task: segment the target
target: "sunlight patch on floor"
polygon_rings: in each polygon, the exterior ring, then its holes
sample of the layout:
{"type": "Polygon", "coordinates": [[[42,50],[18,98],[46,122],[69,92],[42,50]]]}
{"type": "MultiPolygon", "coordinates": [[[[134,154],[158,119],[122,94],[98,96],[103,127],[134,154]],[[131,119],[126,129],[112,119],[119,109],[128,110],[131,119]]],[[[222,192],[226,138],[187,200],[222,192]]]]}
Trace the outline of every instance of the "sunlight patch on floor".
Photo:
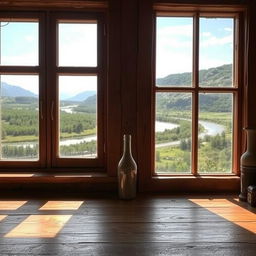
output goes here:
{"type": "Polygon", "coordinates": [[[232,202],[227,199],[190,199],[188,200],[194,203],[227,220],[251,232],[256,233],[256,214],[232,202]]]}
{"type": "Polygon", "coordinates": [[[8,215],[0,215],[0,221],[4,220],[8,215]]]}
{"type": "Polygon", "coordinates": [[[0,201],[0,210],[16,210],[28,202],[26,201],[0,201]]]}
{"type": "Polygon", "coordinates": [[[10,238],[54,238],[61,230],[70,219],[73,215],[31,215],[12,230],[7,234],[6,233],[5,237],[10,238]]]}
{"type": "Polygon", "coordinates": [[[40,210],[77,210],[82,205],[84,201],[48,201],[47,203],[40,208],[40,210]]]}

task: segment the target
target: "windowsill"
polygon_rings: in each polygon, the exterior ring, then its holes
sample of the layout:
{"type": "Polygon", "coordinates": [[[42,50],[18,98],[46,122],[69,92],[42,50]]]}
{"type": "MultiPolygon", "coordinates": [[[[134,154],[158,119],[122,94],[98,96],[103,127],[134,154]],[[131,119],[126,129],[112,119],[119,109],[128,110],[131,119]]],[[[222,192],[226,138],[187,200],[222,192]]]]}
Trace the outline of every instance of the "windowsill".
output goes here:
{"type": "Polygon", "coordinates": [[[233,174],[226,174],[222,175],[218,174],[206,174],[202,175],[156,175],[151,177],[154,179],[188,179],[239,179],[241,178],[237,175],[233,174]]]}
{"type": "Polygon", "coordinates": [[[0,174],[0,196],[3,197],[16,195],[33,197],[50,195],[49,196],[79,195],[86,195],[83,193],[92,192],[116,192],[117,188],[117,181],[116,177],[109,177],[106,173],[94,172],[62,172],[58,171],[44,172],[5,172],[1,171],[0,174]]]}
{"type": "Polygon", "coordinates": [[[238,193],[240,189],[240,176],[229,174],[231,175],[221,175],[223,176],[218,175],[192,176],[194,175],[180,176],[154,176],[147,182],[147,186],[145,191],[160,192],[166,192],[189,193],[193,192],[200,193],[206,193],[211,192],[222,193],[227,192],[238,193]]]}
{"type": "Polygon", "coordinates": [[[0,182],[7,181],[14,181],[12,182],[18,181],[23,182],[21,181],[28,182],[45,182],[43,181],[52,182],[71,182],[69,183],[77,182],[81,182],[90,180],[94,180],[96,182],[102,181],[106,180],[113,181],[116,179],[112,177],[108,177],[107,173],[97,172],[76,172],[68,171],[70,172],[62,171],[40,172],[32,172],[27,171],[29,172],[0,172],[0,182]]]}

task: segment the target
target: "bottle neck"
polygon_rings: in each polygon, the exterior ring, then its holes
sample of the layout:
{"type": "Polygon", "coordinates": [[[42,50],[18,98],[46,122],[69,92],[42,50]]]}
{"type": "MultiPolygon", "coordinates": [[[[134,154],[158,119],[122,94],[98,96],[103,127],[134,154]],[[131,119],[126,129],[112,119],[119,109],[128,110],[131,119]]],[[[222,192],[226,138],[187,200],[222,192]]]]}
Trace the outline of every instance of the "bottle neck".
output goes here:
{"type": "Polygon", "coordinates": [[[123,155],[131,155],[131,135],[124,135],[123,141],[124,139],[123,146],[123,155]]]}
{"type": "Polygon", "coordinates": [[[254,152],[256,152],[256,130],[247,130],[247,151],[254,152]]]}

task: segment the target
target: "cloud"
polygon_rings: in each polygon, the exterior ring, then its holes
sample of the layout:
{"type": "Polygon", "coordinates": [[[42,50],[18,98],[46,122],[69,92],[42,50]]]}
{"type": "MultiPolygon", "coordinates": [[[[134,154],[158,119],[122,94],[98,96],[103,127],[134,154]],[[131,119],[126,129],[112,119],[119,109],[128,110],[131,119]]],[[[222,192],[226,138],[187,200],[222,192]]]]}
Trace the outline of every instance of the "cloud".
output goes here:
{"type": "MultiPolygon", "coordinates": [[[[78,66],[97,66],[97,24],[86,24],[86,26],[77,25],[70,28],[65,27],[65,34],[63,38],[64,42],[60,47],[60,61],[63,66],[71,65],[78,66]]],[[[85,90],[97,90],[97,76],[63,76],[60,78],[61,86],[61,93],[65,93],[74,95],[85,90]]],[[[9,54],[2,57],[2,65],[17,65],[34,66],[38,65],[38,50],[33,50],[27,45],[26,51],[19,51],[19,54],[11,55],[13,52],[9,54]]],[[[38,94],[38,76],[22,75],[4,75],[1,80],[10,84],[20,86],[25,89],[32,91],[34,93],[38,94]]],[[[23,38],[29,42],[37,39],[28,35],[23,38]]],[[[5,52],[9,53],[9,51],[5,52]]]]}
{"type": "Polygon", "coordinates": [[[25,36],[24,37],[25,41],[29,42],[33,42],[37,39],[33,36],[29,35],[25,36]]]}
{"type": "Polygon", "coordinates": [[[200,47],[218,46],[220,46],[228,44],[233,44],[233,35],[229,35],[227,36],[218,38],[214,36],[212,36],[205,40],[204,39],[200,41],[200,47]]]}
{"type": "Polygon", "coordinates": [[[96,24],[61,24],[59,28],[60,34],[59,42],[60,40],[59,49],[59,61],[60,65],[65,66],[97,66],[97,28],[96,24]]]}
{"type": "Polygon", "coordinates": [[[158,29],[157,34],[161,37],[165,37],[172,38],[177,36],[192,37],[192,33],[193,29],[192,23],[191,25],[187,25],[171,26],[166,27],[158,29]]]}
{"type": "Polygon", "coordinates": [[[201,35],[203,37],[209,37],[213,35],[209,32],[202,32],[201,35]]]}
{"type": "Polygon", "coordinates": [[[170,52],[172,51],[167,52],[161,51],[163,52],[158,52],[157,56],[156,65],[156,78],[159,78],[164,77],[170,74],[180,73],[187,72],[192,72],[192,51],[191,53],[179,52],[170,52]]]}
{"type": "Polygon", "coordinates": [[[1,61],[2,65],[19,65],[30,66],[34,66],[38,65],[38,56],[36,52],[32,52],[28,53],[24,53],[19,55],[11,56],[10,55],[8,56],[6,55],[2,56],[1,61]]]}
{"type": "Polygon", "coordinates": [[[156,54],[157,58],[156,63],[156,77],[158,78],[163,77],[170,74],[186,72],[192,72],[192,53],[193,39],[192,41],[193,35],[193,29],[192,25],[180,25],[178,26],[172,26],[161,28],[157,31],[157,37],[156,54]]]}
{"type": "Polygon", "coordinates": [[[224,30],[229,32],[233,32],[233,28],[227,27],[225,27],[224,30]]]}

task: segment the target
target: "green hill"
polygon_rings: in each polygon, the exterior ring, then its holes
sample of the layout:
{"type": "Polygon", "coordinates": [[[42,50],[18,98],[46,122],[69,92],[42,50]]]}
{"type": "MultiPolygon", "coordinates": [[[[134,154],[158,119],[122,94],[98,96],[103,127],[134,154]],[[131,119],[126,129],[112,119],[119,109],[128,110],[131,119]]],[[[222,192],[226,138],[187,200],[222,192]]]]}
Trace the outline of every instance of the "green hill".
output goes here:
{"type": "MultiPolygon", "coordinates": [[[[200,79],[200,85],[203,86],[226,87],[232,85],[232,65],[231,64],[205,70],[201,70],[199,73],[200,79]]],[[[171,94],[163,93],[157,93],[157,107],[158,111],[165,110],[186,110],[191,109],[191,99],[190,94],[184,93],[175,93],[171,94]]],[[[231,112],[232,102],[232,97],[227,94],[201,94],[199,99],[200,103],[200,111],[217,112],[231,112]]],[[[191,73],[182,73],[180,74],[172,74],[165,77],[157,79],[157,84],[163,86],[191,86],[191,73]]]]}
{"type": "Polygon", "coordinates": [[[75,111],[80,112],[92,113],[96,113],[96,106],[97,98],[95,93],[94,95],[89,97],[78,105],[75,109],[75,111]]]}
{"type": "MultiPolygon", "coordinates": [[[[232,83],[232,66],[231,64],[228,64],[217,67],[199,71],[199,84],[202,86],[209,86],[226,87],[231,85],[232,83]]],[[[162,86],[191,86],[191,75],[193,75],[189,72],[185,72],[187,73],[173,74],[169,75],[163,78],[158,78],[156,82],[157,82],[157,85],[162,86]]]]}

